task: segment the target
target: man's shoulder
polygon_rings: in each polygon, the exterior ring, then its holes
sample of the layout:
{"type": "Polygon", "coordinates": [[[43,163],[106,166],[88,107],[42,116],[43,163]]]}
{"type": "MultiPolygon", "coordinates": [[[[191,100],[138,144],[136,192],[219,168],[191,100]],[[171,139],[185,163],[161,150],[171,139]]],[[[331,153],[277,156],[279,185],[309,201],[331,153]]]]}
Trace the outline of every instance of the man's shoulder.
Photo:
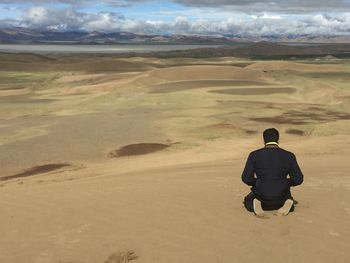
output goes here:
{"type": "Polygon", "coordinates": [[[293,152],[286,150],[282,148],[280,148],[284,153],[292,157],[295,157],[295,154],[293,152]]]}
{"type": "MultiPolygon", "coordinates": [[[[292,152],[287,150],[280,147],[276,148],[273,148],[278,151],[282,154],[285,154],[290,156],[294,156],[296,155],[292,152]]],[[[260,154],[265,152],[269,149],[271,148],[262,147],[262,148],[257,149],[251,152],[250,154],[253,155],[260,154]]]]}

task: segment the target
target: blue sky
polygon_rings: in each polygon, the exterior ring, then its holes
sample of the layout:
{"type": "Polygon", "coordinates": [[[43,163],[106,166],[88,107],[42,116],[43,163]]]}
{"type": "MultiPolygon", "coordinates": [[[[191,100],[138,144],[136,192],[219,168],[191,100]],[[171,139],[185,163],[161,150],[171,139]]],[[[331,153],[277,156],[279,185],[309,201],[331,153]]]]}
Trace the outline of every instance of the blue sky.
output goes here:
{"type": "Polygon", "coordinates": [[[98,1],[90,0],[51,0],[47,1],[41,0],[6,0],[0,2],[0,27],[11,27],[15,26],[53,30],[88,30],[111,31],[124,31],[140,33],[150,33],[159,34],[163,33],[178,34],[243,34],[252,35],[275,34],[346,35],[350,34],[350,0],[280,0],[276,2],[268,0],[177,0],[168,1],[126,0],[102,0],[98,1]]]}

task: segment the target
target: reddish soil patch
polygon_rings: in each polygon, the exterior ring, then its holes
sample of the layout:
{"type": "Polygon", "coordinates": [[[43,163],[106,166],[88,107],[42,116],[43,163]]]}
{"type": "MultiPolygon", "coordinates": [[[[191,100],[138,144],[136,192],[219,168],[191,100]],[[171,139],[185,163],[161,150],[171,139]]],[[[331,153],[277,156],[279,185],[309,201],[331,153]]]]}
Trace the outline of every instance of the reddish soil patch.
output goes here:
{"type": "Polygon", "coordinates": [[[123,157],[124,156],[143,155],[163,150],[169,147],[170,147],[170,145],[155,143],[140,143],[138,144],[132,144],[124,146],[117,150],[110,152],[108,156],[111,158],[123,157]]]}
{"type": "Polygon", "coordinates": [[[306,135],[305,134],[305,132],[301,130],[295,129],[288,129],[286,132],[286,133],[291,134],[302,136],[306,135]]]}
{"type": "Polygon", "coordinates": [[[64,167],[70,166],[70,164],[64,163],[60,164],[49,164],[38,166],[33,167],[21,173],[9,176],[3,177],[0,178],[0,181],[4,181],[26,177],[32,176],[34,175],[41,174],[49,172],[60,169],[64,167]]]}
{"type": "Polygon", "coordinates": [[[297,90],[293,88],[233,88],[235,89],[230,89],[212,90],[208,92],[213,93],[226,94],[233,95],[264,95],[280,93],[286,93],[288,94],[293,93],[297,90]]]}

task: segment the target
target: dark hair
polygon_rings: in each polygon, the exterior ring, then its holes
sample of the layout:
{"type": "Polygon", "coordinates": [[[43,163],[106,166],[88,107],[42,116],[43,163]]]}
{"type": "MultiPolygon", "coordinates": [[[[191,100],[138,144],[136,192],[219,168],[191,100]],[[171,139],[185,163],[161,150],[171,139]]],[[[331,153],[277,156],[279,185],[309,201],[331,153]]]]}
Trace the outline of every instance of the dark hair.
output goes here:
{"type": "Polygon", "coordinates": [[[263,133],[264,142],[266,143],[271,142],[278,142],[279,138],[279,133],[277,129],[273,128],[268,128],[270,129],[266,129],[263,133]]]}

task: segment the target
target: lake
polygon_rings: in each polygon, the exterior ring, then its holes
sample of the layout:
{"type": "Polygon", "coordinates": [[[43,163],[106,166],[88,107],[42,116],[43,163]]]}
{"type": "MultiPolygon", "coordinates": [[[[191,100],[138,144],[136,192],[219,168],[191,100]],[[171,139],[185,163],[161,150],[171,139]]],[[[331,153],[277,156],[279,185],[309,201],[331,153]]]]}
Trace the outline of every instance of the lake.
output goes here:
{"type": "Polygon", "coordinates": [[[141,53],[146,52],[165,51],[184,50],[207,47],[217,47],[221,45],[193,45],[153,44],[146,45],[138,44],[126,44],[104,45],[71,45],[47,44],[48,45],[41,44],[0,44],[0,52],[19,53],[23,52],[28,53],[37,53],[41,54],[52,53],[125,53],[132,52],[141,53]]]}

